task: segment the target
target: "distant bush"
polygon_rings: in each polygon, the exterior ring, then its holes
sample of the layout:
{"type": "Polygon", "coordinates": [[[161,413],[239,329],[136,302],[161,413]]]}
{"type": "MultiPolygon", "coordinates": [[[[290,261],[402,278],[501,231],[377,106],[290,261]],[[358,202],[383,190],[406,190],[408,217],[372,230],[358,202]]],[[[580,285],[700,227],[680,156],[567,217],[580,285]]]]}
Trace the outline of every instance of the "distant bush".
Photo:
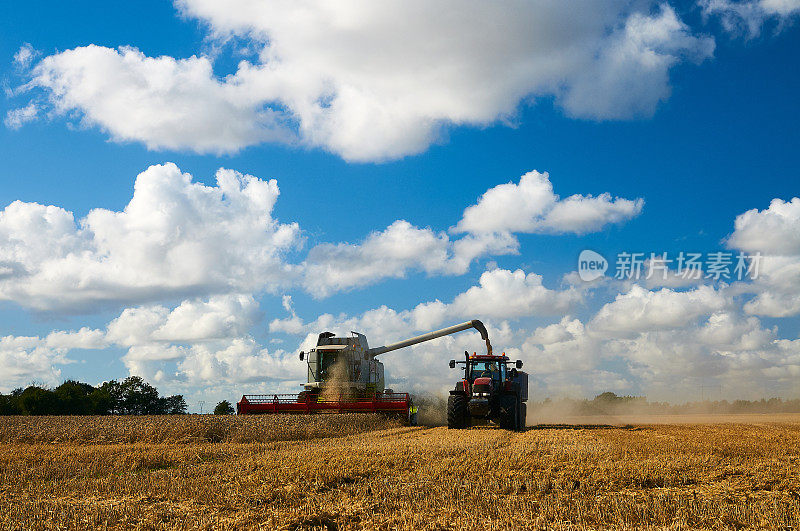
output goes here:
{"type": "Polygon", "coordinates": [[[185,414],[188,407],[182,395],[160,397],[157,389],[137,376],[131,376],[119,382],[114,380],[105,383],[98,387],[72,380],[67,380],[53,390],[33,385],[23,389],[16,389],[7,395],[0,394],[0,415],[95,415],[118,414],[147,415],[176,414],[185,414]]]}
{"type": "Polygon", "coordinates": [[[235,412],[233,407],[231,403],[227,400],[223,400],[217,404],[215,408],[213,413],[216,415],[229,415],[235,412]]]}

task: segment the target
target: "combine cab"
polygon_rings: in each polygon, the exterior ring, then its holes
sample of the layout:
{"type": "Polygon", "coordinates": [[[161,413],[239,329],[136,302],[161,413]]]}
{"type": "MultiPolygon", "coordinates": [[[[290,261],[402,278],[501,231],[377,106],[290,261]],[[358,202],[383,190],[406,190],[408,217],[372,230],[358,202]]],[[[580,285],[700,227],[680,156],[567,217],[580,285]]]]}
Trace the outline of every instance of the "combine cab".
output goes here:
{"type": "Polygon", "coordinates": [[[524,430],[526,415],[526,403],[528,396],[528,378],[526,373],[518,370],[523,367],[522,361],[517,361],[510,367],[511,362],[504,354],[500,356],[486,355],[470,355],[465,351],[465,361],[450,360],[450,367],[454,369],[458,365],[464,365],[464,376],[450,393],[447,412],[448,428],[453,429],[465,428],[490,421],[498,425],[502,428],[519,431],[524,430]]]}
{"type": "Polygon", "coordinates": [[[401,417],[415,424],[416,410],[408,393],[397,393],[385,388],[384,367],[376,356],[402,348],[472,328],[478,330],[487,346],[487,352],[491,355],[491,346],[485,326],[478,320],[474,320],[377,348],[369,348],[366,336],[352,331],[350,337],[336,337],[331,331],[319,334],[316,347],[308,352],[299,352],[300,360],[307,363],[308,377],[303,390],[297,394],[244,395],[237,405],[237,414],[264,414],[287,413],[305,414],[330,412],[335,413],[365,412],[380,413],[401,417]]]}

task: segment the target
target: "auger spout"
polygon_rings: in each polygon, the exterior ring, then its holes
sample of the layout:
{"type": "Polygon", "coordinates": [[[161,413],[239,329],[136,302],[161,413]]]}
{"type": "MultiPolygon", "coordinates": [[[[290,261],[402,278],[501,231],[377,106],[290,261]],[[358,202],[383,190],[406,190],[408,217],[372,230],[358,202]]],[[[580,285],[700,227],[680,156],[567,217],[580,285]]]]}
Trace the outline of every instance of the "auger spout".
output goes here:
{"type": "Polygon", "coordinates": [[[460,324],[434,331],[401,341],[380,347],[370,349],[367,351],[372,357],[406,347],[462,331],[472,328],[476,329],[480,333],[482,338],[486,343],[488,356],[492,354],[492,349],[487,330],[483,323],[479,320],[472,320],[460,324]]]}

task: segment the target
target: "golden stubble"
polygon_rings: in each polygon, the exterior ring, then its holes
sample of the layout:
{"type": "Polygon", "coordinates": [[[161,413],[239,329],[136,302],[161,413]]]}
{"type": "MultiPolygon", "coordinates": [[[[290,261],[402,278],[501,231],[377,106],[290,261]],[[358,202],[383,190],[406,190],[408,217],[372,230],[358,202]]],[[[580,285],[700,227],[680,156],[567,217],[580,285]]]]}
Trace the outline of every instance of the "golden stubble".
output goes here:
{"type": "Polygon", "coordinates": [[[103,528],[176,529],[526,529],[700,529],[798,529],[800,515],[800,417],[775,423],[762,414],[748,423],[530,429],[519,434],[486,427],[469,430],[409,427],[372,415],[216,417],[195,415],[180,417],[40,417],[0,419],[0,529],[103,528]]]}

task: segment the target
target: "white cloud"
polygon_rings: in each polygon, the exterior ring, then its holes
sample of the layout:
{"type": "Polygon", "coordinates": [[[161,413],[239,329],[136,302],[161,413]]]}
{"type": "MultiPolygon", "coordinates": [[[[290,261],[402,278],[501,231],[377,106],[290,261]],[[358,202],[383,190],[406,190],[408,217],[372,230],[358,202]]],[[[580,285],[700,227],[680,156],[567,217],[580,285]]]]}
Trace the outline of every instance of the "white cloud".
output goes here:
{"type": "Polygon", "coordinates": [[[337,244],[320,244],[310,250],[305,262],[305,278],[304,283],[307,291],[317,296],[326,296],[335,291],[373,283],[379,279],[390,277],[398,278],[403,277],[408,269],[420,269],[428,273],[441,272],[447,268],[450,243],[446,233],[436,233],[429,228],[421,229],[403,220],[398,220],[381,232],[373,232],[360,244],[341,243],[337,244]]]}
{"type": "Polygon", "coordinates": [[[574,196],[561,200],[553,194],[548,175],[532,172],[523,176],[519,185],[501,185],[486,192],[476,205],[469,207],[453,232],[468,232],[453,238],[444,231],[418,227],[400,219],[384,230],[371,232],[361,243],[321,243],[310,249],[298,263],[289,263],[286,254],[303,246],[298,223],[280,223],[271,216],[280,191],[275,180],[265,181],[227,169],[217,170],[215,187],[193,182],[191,176],[170,163],[150,167],[136,178],[133,196],[122,212],[96,208],[76,222],[73,214],[63,208],[15,201],[0,212],[0,300],[9,300],[31,309],[60,311],[93,311],[103,306],[122,306],[194,296],[249,293],[301,286],[317,299],[339,291],[368,286],[386,278],[402,278],[415,271],[433,275],[458,275],[466,273],[474,261],[486,256],[516,254],[520,244],[512,232],[537,230],[537,225],[550,230],[582,232],[599,230],[604,224],[620,222],[640,212],[643,200],[610,199],[607,193],[597,197],[574,196]],[[519,196],[532,196],[537,188],[545,190],[540,206],[531,199],[519,206],[519,196]],[[508,217],[492,222],[496,217],[521,207],[521,224],[508,217]],[[491,225],[481,227],[484,219],[491,225]]]}
{"type": "Polygon", "coordinates": [[[735,34],[746,33],[749,38],[756,37],[761,33],[763,27],[770,21],[777,21],[779,29],[783,26],[792,22],[793,18],[800,12],[800,0],[701,0],[700,4],[706,17],[717,16],[726,30],[735,34]]]}
{"type": "Polygon", "coordinates": [[[208,57],[147,57],[134,48],[111,49],[93,45],[72,49],[46,57],[33,68],[29,88],[43,88],[58,114],[80,113],[84,124],[102,128],[115,140],[142,142],[150,148],[189,149],[201,152],[230,152],[261,142],[294,142],[322,148],[354,161],[381,161],[421,152],[440,138],[440,129],[454,125],[485,125],[510,119],[522,103],[552,97],[572,116],[599,120],[652,115],[658,103],[669,95],[669,68],[684,60],[700,61],[713,53],[713,40],[694,35],[667,4],[619,0],[501,4],[450,0],[376,3],[366,0],[282,2],[183,0],[176,2],[184,15],[207,21],[213,36],[223,40],[233,36],[259,52],[257,61],[242,61],[233,75],[217,78],[208,57]]]}
{"type": "Polygon", "coordinates": [[[477,204],[466,208],[462,218],[451,231],[456,234],[467,233],[459,238],[452,239],[444,232],[436,232],[429,228],[419,228],[404,220],[398,220],[382,231],[373,232],[361,243],[320,244],[310,250],[303,266],[305,290],[317,297],[325,297],[336,291],[368,285],[385,278],[403,278],[411,271],[420,271],[430,274],[465,274],[473,261],[484,256],[516,254],[520,243],[512,233],[529,232],[585,233],[598,231],[608,224],[626,221],[642,212],[643,200],[613,199],[606,193],[596,197],[576,195],[563,199],[554,194],[548,174],[532,171],[522,176],[519,184],[507,183],[492,187],[480,197],[477,204]]]}
{"type": "Polygon", "coordinates": [[[4,121],[6,126],[11,129],[18,129],[23,125],[36,119],[39,111],[38,107],[35,103],[31,103],[26,106],[8,111],[4,121]]]}
{"type": "Polygon", "coordinates": [[[258,319],[258,305],[250,295],[211,296],[207,299],[187,299],[172,309],[158,304],[124,309],[119,316],[108,323],[105,330],[84,328],[77,331],[53,331],[45,337],[0,337],[0,369],[3,375],[0,391],[37,380],[53,386],[59,382],[61,371],[57,366],[74,362],[66,356],[74,349],[105,349],[118,346],[127,350],[121,359],[130,373],[144,377],[150,381],[175,388],[183,386],[182,393],[187,388],[210,385],[230,385],[268,380],[296,382],[303,378],[304,372],[300,366],[290,362],[296,360],[294,352],[270,351],[258,345],[249,334],[258,319]]]}
{"type": "Polygon", "coordinates": [[[282,332],[296,335],[313,333],[335,326],[352,329],[381,329],[385,333],[390,330],[390,336],[400,336],[401,331],[428,331],[444,324],[447,320],[481,318],[504,320],[524,317],[553,315],[568,311],[582,302],[583,294],[572,287],[562,290],[553,290],[543,286],[541,276],[519,270],[492,269],[481,274],[478,284],[455,296],[451,303],[444,303],[438,300],[419,304],[411,310],[398,312],[384,306],[367,312],[358,317],[324,314],[311,323],[304,323],[291,309],[289,318],[273,320],[270,324],[270,332],[282,332]]]}
{"type": "Polygon", "coordinates": [[[761,254],[757,268],[758,276],[753,282],[739,288],[755,294],[754,298],[747,302],[744,308],[748,313],[773,317],[786,317],[800,314],[800,198],[794,198],[788,202],[774,198],[766,210],[752,209],[736,217],[734,225],[735,229],[726,241],[728,245],[751,255],[761,254]]]}
{"type": "Polygon", "coordinates": [[[101,349],[108,346],[103,331],[84,328],[77,331],[53,331],[44,338],[15,336],[0,337],[0,392],[7,392],[16,387],[29,385],[33,383],[48,385],[56,385],[60,382],[61,372],[58,366],[75,362],[66,357],[69,351],[75,349],[101,349]]]}
{"type": "Polygon", "coordinates": [[[55,365],[66,363],[65,352],[59,349],[48,348],[39,337],[19,337],[7,336],[0,338],[0,365],[3,377],[0,383],[0,391],[7,392],[16,387],[28,385],[33,381],[49,384],[53,384],[57,382],[62,372],[55,365]]]}
{"type": "Polygon", "coordinates": [[[615,335],[633,334],[649,330],[664,330],[682,327],[694,322],[697,318],[725,308],[729,303],[720,292],[709,286],[703,286],[687,291],[676,291],[666,288],[656,291],[649,291],[635,284],[627,293],[617,295],[614,301],[606,304],[600,309],[590,323],[591,329],[597,333],[615,335]]]}
{"type": "Polygon", "coordinates": [[[268,109],[257,109],[253,102],[234,80],[227,82],[215,79],[209,58],[195,56],[179,60],[165,56],[150,58],[133,48],[125,47],[115,50],[90,44],[46,57],[36,65],[32,72],[34,86],[46,87],[55,111],[61,115],[80,109],[83,126],[99,126],[117,141],[142,141],[149,149],[190,149],[203,153],[219,153],[236,151],[246,146],[266,141],[292,141],[292,136],[281,123],[281,115],[268,109]]]}
{"type": "Polygon", "coordinates": [[[473,286],[455,298],[452,305],[454,313],[465,316],[472,314],[494,318],[503,319],[537,315],[547,315],[562,314],[582,301],[581,292],[572,288],[564,290],[551,290],[543,286],[541,276],[534,273],[526,273],[521,270],[512,271],[501,269],[483,272],[480,278],[479,286],[473,286]]]}
{"type": "Polygon", "coordinates": [[[211,385],[228,387],[255,382],[285,382],[289,386],[304,377],[304,368],[297,361],[295,353],[280,350],[272,352],[261,346],[249,335],[258,318],[258,305],[250,295],[229,295],[186,300],[172,309],[159,305],[125,309],[118,317],[108,324],[106,338],[109,342],[129,349],[122,359],[131,374],[136,374],[168,386],[188,388],[211,385]]]}
{"type": "Polygon", "coordinates": [[[252,296],[248,295],[211,296],[208,300],[186,300],[172,310],[160,305],[156,305],[125,309],[118,317],[108,324],[107,339],[119,345],[128,346],[167,342],[186,343],[208,341],[242,336],[246,335],[257,320],[258,306],[252,296]]]}
{"type": "Polygon", "coordinates": [[[569,114],[576,116],[586,116],[598,119],[615,119],[651,115],[657,103],[666,99],[670,96],[669,69],[674,65],[685,60],[699,63],[713,55],[715,44],[712,38],[699,38],[693,35],[687,25],[680,21],[673,9],[666,4],[662,4],[657,15],[631,14],[625,22],[624,27],[611,34],[606,40],[594,59],[580,72],[576,72],[571,85],[564,94],[563,103],[569,114]]]}
{"type": "Polygon", "coordinates": [[[772,199],[769,208],[762,211],[752,209],[737,216],[734,223],[735,231],[726,242],[732,247],[753,253],[760,252],[766,255],[800,255],[800,198],[794,198],[788,202],[778,199],[772,199]]]}
{"type": "Polygon", "coordinates": [[[24,43],[20,48],[13,56],[14,63],[20,67],[27,67],[30,65],[34,58],[40,54],[28,43],[24,43]]]}
{"type": "MultiPolygon", "coordinates": [[[[254,302],[247,296],[187,300],[175,307],[149,306],[126,309],[102,331],[84,328],[76,332],[53,332],[45,338],[7,338],[0,340],[0,365],[12,375],[2,385],[23,384],[44,374],[48,383],[56,383],[60,375],[58,365],[70,362],[66,355],[70,349],[115,346],[128,348],[122,359],[131,374],[141,375],[170,392],[192,393],[199,388],[229,397],[248,392],[296,392],[305,377],[305,365],[297,359],[297,351],[312,346],[318,333],[327,329],[343,335],[352,329],[366,334],[374,347],[474,317],[485,319],[495,349],[523,361],[531,376],[531,393],[537,400],[547,396],[589,396],[604,391],[646,393],[653,399],[687,400],[699,398],[698,386],[717,385],[727,397],[757,397],[768,386],[775,394],[790,394],[800,372],[800,340],[778,339],[778,328],[764,328],[756,317],[746,316],[720,292],[706,286],[684,292],[670,290],[648,291],[638,285],[601,308],[587,323],[567,315],[550,324],[536,325],[557,306],[573,299],[572,290],[544,290],[537,275],[495,269],[482,274],[480,284],[455,297],[451,304],[435,300],[401,311],[382,306],[353,316],[324,314],[306,324],[297,315],[289,297],[282,300],[290,318],[271,322],[270,333],[287,333],[300,337],[297,349],[271,351],[258,344],[247,331],[254,326],[254,302]]],[[[397,389],[425,392],[446,391],[458,374],[445,369],[446,362],[464,352],[484,349],[478,333],[468,331],[381,356],[391,385],[397,389]]],[[[572,310],[567,304],[560,309],[566,315],[572,310]]]]}
{"type": "Polygon", "coordinates": [[[625,221],[640,214],[643,204],[643,199],[631,200],[611,197],[607,192],[596,197],[576,195],[561,199],[555,194],[547,172],[530,171],[522,176],[518,184],[511,182],[495,186],[483,194],[476,204],[466,208],[462,218],[455,228],[455,232],[486,233],[510,232],[529,233],[537,232],[562,233],[570,232],[580,234],[598,231],[607,224],[625,221]]]}
{"type": "Polygon", "coordinates": [[[57,207],[14,201],[0,215],[0,300],[12,300],[23,306],[44,310],[91,307],[105,302],[122,303],[164,299],[172,296],[250,291],[278,286],[288,282],[292,275],[281,256],[300,242],[298,224],[281,224],[270,216],[279,192],[276,181],[264,181],[221,168],[216,174],[217,186],[213,187],[193,182],[190,175],[183,173],[173,164],[150,167],[137,177],[132,199],[122,212],[96,208],[76,224],[72,213],[57,207]]]}

